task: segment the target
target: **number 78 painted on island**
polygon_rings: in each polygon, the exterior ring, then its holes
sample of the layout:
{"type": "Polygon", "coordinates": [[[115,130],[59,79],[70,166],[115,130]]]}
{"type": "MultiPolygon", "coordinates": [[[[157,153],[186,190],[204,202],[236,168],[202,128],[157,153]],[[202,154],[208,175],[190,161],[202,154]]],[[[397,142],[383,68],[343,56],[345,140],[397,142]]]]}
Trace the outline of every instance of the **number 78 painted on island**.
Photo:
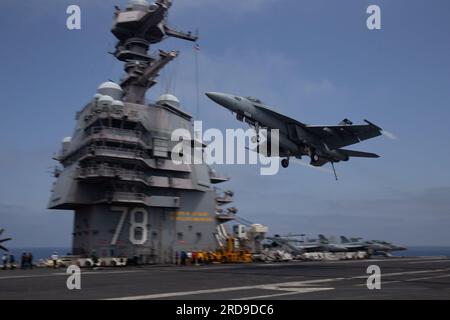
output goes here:
{"type": "Polygon", "coordinates": [[[142,245],[146,243],[148,239],[148,211],[144,208],[133,208],[129,213],[129,208],[125,207],[112,207],[111,210],[117,212],[122,212],[121,216],[115,232],[110,245],[116,245],[124,226],[127,217],[130,212],[130,221],[129,238],[130,242],[136,245],[142,245]],[[142,229],[142,236],[140,240],[136,238],[137,229],[142,229]],[[135,217],[139,214],[142,214],[142,221],[138,222],[135,217]]]}

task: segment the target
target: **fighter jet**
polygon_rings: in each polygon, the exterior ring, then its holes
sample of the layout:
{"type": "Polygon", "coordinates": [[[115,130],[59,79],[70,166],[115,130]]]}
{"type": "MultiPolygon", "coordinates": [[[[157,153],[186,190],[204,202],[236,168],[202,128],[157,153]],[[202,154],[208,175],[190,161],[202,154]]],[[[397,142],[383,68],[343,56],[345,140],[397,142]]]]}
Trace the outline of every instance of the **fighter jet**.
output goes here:
{"type": "MultiPolygon", "coordinates": [[[[382,135],[382,129],[374,124],[366,120],[364,125],[355,125],[346,118],[337,125],[309,125],[298,121],[276,111],[258,99],[250,97],[243,97],[209,91],[206,95],[215,102],[236,114],[237,120],[245,122],[256,129],[258,142],[260,140],[259,131],[262,127],[270,130],[279,128],[279,157],[284,158],[281,162],[283,168],[288,168],[291,156],[300,159],[304,156],[309,156],[311,160],[310,165],[318,167],[331,163],[337,180],[334,164],[343,161],[348,161],[351,157],[368,158],[379,158],[378,154],[342,149],[345,147],[382,135]]],[[[268,149],[267,156],[271,156],[272,152],[268,149]]]]}
{"type": "Polygon", "coordinates": [[[290,237],[285,237],[277,235],[273,237],[269,237],[265,239],[272,241],[272,246],[276,247],[280,247],[293,254],[301,254],[307,252],[318,252],[325,251],[323,245],[317,242],[311,243],[307,243],[301,240],[293,239],[290,237]]]}
{"type": "MultiPolygon", "coordinates": [[[[6,251],[8,252],[9,250],[5,247],[1,245],[2,243],[12,240],[11,238],[6,238],[4,239],[0,239],[0,250],[6,251]]],[[[0,237],[1,235],[4,231],[4,229],[0,229],[0,237]]]]}
{"type": "Polygon", "coordinates": [[[334,253],[351,251],[342,244],[332,243],[322,235],[319,235],[319,239],[309,239],[305,240],[302,234],[302,240],[296,239],[296,235],[291,235],[285,236],[275,235],[274,237],[266,238],[271,241],[273,247],[278,247],[293,254],[299,254],[311,252],[329,252],[334,253]]]}
{"type": "Polygon", "coordinates": [[[352,251],[347,248],[348,247],[342,244],[334,243],[333,243],[328,240],[324,235],[321,234],[317,237],[319,237],[319,243],[321,243],[326,251],[331,252],[343,252],[352,251]]]}
{"type": "Polygon", "coordinates": [[[372,255],[381,255],[388,256],[394,251],[400,251],[407,250],[406,248],[394,245],[390,243],[383,241],[375,240],[369,241],[365,241],[360,238],[353,238],[349,239],[341,235],[341,243],[347,246],[352,245],[359,246],[365,246],[368,253],[372,255]]]}
{"type": "Polygon", "coordinates": [[[295,244],[289,239],[286,239],[281,237],[277,235],[274,236],[265,238],[271,242],[271,247],[276,248],[280,248],[292,254],[299,255],[305,252],[305,250],[304,249],[299,247],[295,244]]]}
{"type": "Polygon", "coordinates": [[[368,241],[371,243],[384,246],[388,249],[384,251],[386,254],[390,254],[391,252],[398,251],[403,251],[407,250],[407,248],[395,245],[391,243],[385,241],[377,240],[371,240],[373,241],[368,241]]]}
{"type": "Polygon", "coordinates": [[[357,247],[361,249],[366,250],[369,254],[373,254],[376,252],[385,251],[389,248],[380,244],[369,242],[371,241],[363,241],[362,238],[351,238],[351,240],[350,240],[344,236],[341,236],[341,243],[346,246],[349,247],[357,247]]]}

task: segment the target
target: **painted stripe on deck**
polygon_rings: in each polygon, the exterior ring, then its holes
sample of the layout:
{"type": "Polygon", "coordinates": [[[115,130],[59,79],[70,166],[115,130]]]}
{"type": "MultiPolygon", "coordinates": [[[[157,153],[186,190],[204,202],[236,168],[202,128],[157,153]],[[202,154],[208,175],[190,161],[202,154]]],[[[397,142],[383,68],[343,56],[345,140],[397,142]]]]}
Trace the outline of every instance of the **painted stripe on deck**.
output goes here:
{"type": "MultiPolygon", "coordinates": [[[[154,294],[107,299],[105,300],[145,300],[160,299],[178,297],[196,295],[215,293],[220,293],[234,291],[238,291],[259,289],[289,291],[299,290],[299,288],[293,288],[308,285],[339,281],[359,279],[367,279],[368,275],[360,276],[344,278],[335,278],[315,280],[311,280],[292,282],[277,283],[260,285],[223,288],[210,289],[191,291],[186,291],[167,293],[154,294]]],[[[386,277],[404,275],[423,274],[450,271],[450,269],[427,270],[383,274],[382,277],[386,277]]],[[[312,289],[321,289],[319,288],[309,288],[312,289]]]]}

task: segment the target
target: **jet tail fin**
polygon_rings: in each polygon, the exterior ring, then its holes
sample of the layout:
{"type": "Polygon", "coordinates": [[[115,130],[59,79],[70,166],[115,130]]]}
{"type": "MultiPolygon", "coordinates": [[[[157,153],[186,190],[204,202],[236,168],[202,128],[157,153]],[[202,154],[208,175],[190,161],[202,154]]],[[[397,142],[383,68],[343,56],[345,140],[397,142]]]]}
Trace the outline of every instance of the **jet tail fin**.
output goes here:
{"type": "Polygon", "coordinates": [[[376,154],[372,153],[357,151],[341,149],[338,151],[350,157],[365,158],[380,158],[380,156],[376,154]]]}
{"type": "Polygon", "coordinates": [[[318,235],[320,241],[323,242],[328,242],[328,240],[324,235],[320,234],[321,235],[318,235]]]}
{"type": "Polygon", "coordinates": [[[339,237],[341,238],[341,242],[344,243],[349,243],[350,241],[344,236],[339,237]]]}

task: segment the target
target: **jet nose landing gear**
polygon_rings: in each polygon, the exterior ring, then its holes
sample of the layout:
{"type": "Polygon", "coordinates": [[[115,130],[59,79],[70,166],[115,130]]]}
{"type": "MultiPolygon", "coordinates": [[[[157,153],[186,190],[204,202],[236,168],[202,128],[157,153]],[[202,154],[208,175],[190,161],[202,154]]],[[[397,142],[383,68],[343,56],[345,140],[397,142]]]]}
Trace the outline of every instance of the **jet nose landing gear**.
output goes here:
{"type": "Polygon", "coordinates": [[[316,163],[320,160],[320,158],[316,153],[312,153],[310,157],[311,159],[311,165],[315,164],[316,163]]]}

